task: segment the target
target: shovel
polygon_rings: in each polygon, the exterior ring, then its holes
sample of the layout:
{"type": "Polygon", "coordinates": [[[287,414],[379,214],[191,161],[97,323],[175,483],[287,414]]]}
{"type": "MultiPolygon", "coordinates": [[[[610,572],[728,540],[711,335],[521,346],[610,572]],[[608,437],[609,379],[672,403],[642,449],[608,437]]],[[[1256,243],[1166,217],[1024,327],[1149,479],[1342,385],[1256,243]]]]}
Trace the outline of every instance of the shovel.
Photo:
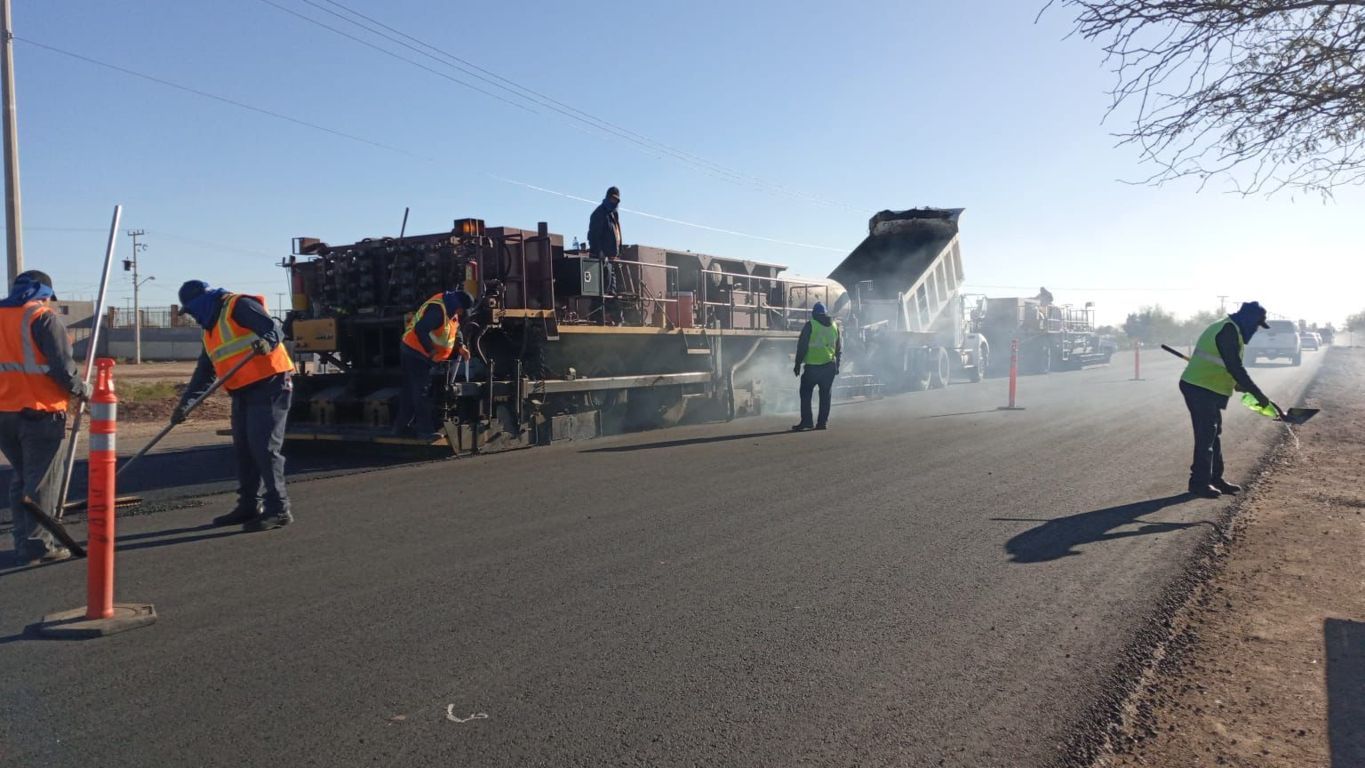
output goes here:
{"type": "MultiPolygon", "coordinates": [[[[251,350],[242,360],[237,363],[224,375],[218,378],[200,395],[186,404],[185,411],[186,416],[193,411],[258,354],[255,350],[251,350]]],[[[155,435],[141,450],[124,462],[122,466],[118,468],[115,474],[116,478],[121,475],[134,463],[145,455],[157,444],[173,430],[177,423],[173,419],[155,435]]],[[[64,509],[76,509],[86,506],[87,500],[68,503],[64,509]]]]}
{"type": "MultiPolygon", "coordinates": [[[[1271,418],[1293,425],[1302,425],[1321,411],[1320,409],[1312,408],[1291,408],[1286,411],[1273,403],[1270,404],[1278,415],[1271,418]]],[[[1181,359],[1188,361],[1188,356],[1163,343],[1160,348],[1181,359]]],[[[1247,406],[1258,412],[1262,412],[1258,408],[1251,404],[1247,406]]]]}

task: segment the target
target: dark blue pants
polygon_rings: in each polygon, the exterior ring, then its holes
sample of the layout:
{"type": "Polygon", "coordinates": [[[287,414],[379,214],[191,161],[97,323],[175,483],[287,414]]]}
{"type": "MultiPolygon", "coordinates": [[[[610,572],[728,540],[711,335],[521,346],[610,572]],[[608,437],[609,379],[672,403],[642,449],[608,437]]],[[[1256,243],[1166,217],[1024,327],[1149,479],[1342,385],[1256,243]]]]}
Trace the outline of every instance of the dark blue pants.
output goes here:
{"type": "Polygon", "coordinates": [[[290,510],[285,481],[285,460],[281,452],[284,441],[288,414],[292,401],[292,381],[290,373],[282,373],[231,392],[231,424],[239,484],[237,509],[255,511],[263,504],[265,514],[279,514],[290,510]]]}
{"type": "Polygon", "coordinates": [[[12,534],[17,555],[21,561],[45,555],[56,547],[50,535],[20,503],[25,495],[49,514],[53,513],[59,491],[57,487],[61,474],[59,455],[65,436],[65,420],[45,415],[30,419],[16,412],[0,413],[0,449],[12,468],[9,501],[13,522],[12,534]]]}
{"type": "Polygon", "coordinates": [[[420,435],[428,435],[435,432],[432,403],[430,397],[432,371],[435,364],[429,359],[411,351],[405,346],[400,355],[400,364],[404,378],[395,425],[397,431],[401,433],[411,428],[420,435]]]}
{"type": "Polygon", "coordinates": [[[833,362],[821,365],[805,365],[800,382],[801,416],[801,425],[812,426],[812,396],[815,389],[819,387],[819,409],[818,420],[813,424],[817,426],[823,426],[827,424],[832,402],[832,391],[836,373],[836,365],[833,362]]]}
{"type": "Polygon", "coordinates": [[[1224,466],[1221,450],[1221,437],[1223,410],[1226,406],[1228,398],[1206,389],[1182,381],[1179,386],[1190,414],[1194,438],[1193,458],[1190,470],[1190,485],[1203,486],[1223,479],[1224,466]]]}

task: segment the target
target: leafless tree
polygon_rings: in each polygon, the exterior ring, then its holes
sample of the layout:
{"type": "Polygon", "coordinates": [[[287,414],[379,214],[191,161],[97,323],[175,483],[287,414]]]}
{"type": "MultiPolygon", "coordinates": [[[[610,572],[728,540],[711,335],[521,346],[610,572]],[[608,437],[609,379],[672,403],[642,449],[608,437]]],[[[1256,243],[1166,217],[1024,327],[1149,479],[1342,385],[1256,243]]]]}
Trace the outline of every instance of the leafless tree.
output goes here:
{"type": "Polygon", "coordinates": [[[1300,189],[1330,195],[1334,188],[1365,183],[1365,0],[1048,0],[1076,12],[1074,34],[1100,44],[1117,78],[1108,115],[1132,121],[1129,129],[1118,133],[1122,144],[1133,144],[1157,169],[1144,182],[1158,184],[1181,178],[1226,178],[1242,194],[1300,189]]]}

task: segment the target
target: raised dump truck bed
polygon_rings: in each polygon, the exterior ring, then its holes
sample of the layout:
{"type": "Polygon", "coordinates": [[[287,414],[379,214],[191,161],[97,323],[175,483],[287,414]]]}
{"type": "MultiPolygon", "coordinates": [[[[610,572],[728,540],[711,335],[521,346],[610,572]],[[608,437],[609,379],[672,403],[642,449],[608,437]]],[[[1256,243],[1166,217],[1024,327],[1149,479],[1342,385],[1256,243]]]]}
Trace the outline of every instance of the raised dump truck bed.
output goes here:
{"type": "Polygon", "coordinates": [[[964,274],[957,223],[964,208],[927,208],[902,211],[883,211],[870,218],[868,236],[830,273],[830,278],[842,284],[848,293],[851,341],[857,340],[859,367],[882,378],[889,385],[912,389],[944,387],[955,374],[979,381],[989,357],[989,344],[969,327],[962,294],[964,274]]]}

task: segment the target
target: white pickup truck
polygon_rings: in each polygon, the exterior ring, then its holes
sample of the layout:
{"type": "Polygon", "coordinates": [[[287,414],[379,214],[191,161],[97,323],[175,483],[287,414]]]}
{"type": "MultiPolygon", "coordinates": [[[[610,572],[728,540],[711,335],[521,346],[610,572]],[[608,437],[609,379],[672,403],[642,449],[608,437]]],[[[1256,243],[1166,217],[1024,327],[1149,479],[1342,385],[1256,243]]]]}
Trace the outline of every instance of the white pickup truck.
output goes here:
{"type": "Polygon", "coordinates": [[[1302,363],[1302,348],[1298,328],[1294,322],[1285,320],[1272,320],[1268,322],[1269,328],[1258,330],[1246,347],[1244,354],[1245,362],[1249,365],[1263,359],[1289,359],[1292,365],[1297,366],[1302,363]]]}

